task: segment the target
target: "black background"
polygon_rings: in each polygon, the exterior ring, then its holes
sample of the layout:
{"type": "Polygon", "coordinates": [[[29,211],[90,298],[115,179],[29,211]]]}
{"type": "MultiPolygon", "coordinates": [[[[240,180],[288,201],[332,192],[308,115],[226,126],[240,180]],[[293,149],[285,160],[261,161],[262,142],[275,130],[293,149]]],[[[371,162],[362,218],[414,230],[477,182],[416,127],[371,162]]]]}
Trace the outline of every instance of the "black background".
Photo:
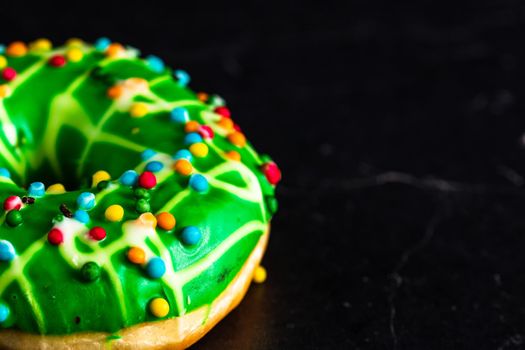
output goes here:
{"type": "Polygon", "coordinates": [[[222,95],[256,148],[273,156],[285,175],[279,188],[280,210],[274,220],[270,246],[264,262],[270,274],[267,283],[252,287],[242,304],[193,349],[516,349],[525,348],[525,188],[524,110],[525,36],[522,29],[525,7],[518,0],[468,3],[423,0],[402,4],[395,1],[358,1],[317,3],[260,1],[238,4],[193,2],[164,4],[154,1],[95,4],[81,1],[64,5],[57,2],[1,4],[0,42],[48,37],[58,44],[71,36],[92,40],[103,35],[164,58],[171,67],[188,69],[192,77],[191,88],[222,95]]]}

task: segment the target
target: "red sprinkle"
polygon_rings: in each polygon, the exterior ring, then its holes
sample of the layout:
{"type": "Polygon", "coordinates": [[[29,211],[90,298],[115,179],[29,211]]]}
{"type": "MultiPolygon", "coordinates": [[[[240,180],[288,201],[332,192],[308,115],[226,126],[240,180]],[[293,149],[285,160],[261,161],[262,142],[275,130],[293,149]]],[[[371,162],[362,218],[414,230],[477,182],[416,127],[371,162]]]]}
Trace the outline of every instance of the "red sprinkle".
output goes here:
{"type": "Polygon", "coordinates": [[[235,130],[239,132],[242,132],[241,128],[238,124],[234,123],[233,128],[235,130]]]}
{"type": "Polygon", "coordinates": [[[7,67],[3,69],[2,74],[2,78],[7,81],[11,81],[15,78],[17,74],[16,70],[10,67],[7,67]]]}
{"type": "Polygon", "coordinates": [[[61,67],[65,65],[66,64],[66,60],[64,56],[60,55],[53,55],[49,60],[49,64],[54,67],[61,67]]]}
{"type": "Polygon", "coordinates": [[[273,162],[270,162],[263,165],[262,169],[266,177],[270,184],[275,185],[281,180],[281,172],[277,165],[273,162]]]}
{"type": "Polygon", "coordinates": [[[90,229],[89,234],[90,238],[97,241],[103,240],[106,236],[106,232],[104,228],[97,226],[90,229]]]}
{"type": "Polygon", "coordinates": [[[156,186],[157,182],[156,176],[151,172],[147,171],[144,171],[139,177],[138,182],[139,186],[144,188],[146,189],[150,189],[156,186]]]}
{"type": "Polygon", "coordinates": [[[214,133],[210,126],[206,125],[202,125],[200,126],[199,127],[198,132],[201,136],[202,138],[207,139],[211,139],[214,137],[214,133]]]}
{"type": "Polygon", "coordinates": [[[219,106],[214,109],[214,112],[226,118],[231,118],[231,114],[230,110],[227,107],[223,106],[219,106]]]}
{"type": "Polygon", "coordinates": [[[5,211],[14,210],[18,210],[20,209],[22,205],[22,201],[20,197],[16,196],[9,196],[4,202],[3,206],[5,211]]]}
{"type": "Polygon", "coordinates": [[[64,239],[62,231],[56,228],[52,228],[48,234],[48,241],[53,245],[58,245],[62,243],[64,239]]]}

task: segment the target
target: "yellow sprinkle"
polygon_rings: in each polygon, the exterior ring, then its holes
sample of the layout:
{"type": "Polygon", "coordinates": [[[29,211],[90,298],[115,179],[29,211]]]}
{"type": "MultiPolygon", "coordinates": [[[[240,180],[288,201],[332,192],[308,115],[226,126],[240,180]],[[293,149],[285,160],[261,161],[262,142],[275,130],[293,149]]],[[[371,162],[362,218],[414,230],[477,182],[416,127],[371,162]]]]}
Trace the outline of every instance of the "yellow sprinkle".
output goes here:
{"type": "Polygon", "coordinates": [[[156,317],[161,318],[167,316],[170,310],[170,307],[168,302],[163,298],[155,298],[150,302],[149,307],[151,313],[156,317]]]}
{"type": "Polygon", "coordinates": [[[0,69],[2,69],[6,67],[7,65],[7,58],[6,60],[5,56],[0,55],[0,69]]]}
{"type": "Polygon", "coordinates": [[[52,45],[51,41],[45,38],[40,38],[31,43],[30,44],[29,46],[31,50],[38,51],[48,51],[52,49],[52,45]]]}
{"type": "Polygon", "coordinates": [[[58,183],[51,185],[47,188],[46,193],[51,194],[61,194],[66,192],[65,189],[65,188],[61,183],[58,183]]]}
{"type": "Polygon", "coordinates": [[[200,143],[195,143],[190,146],[189,149],[192,154],[197,157],[205,157],[208,153],[208,147],[206,144],[202,143],[198,142],[200,143]]]}
{"type": "Polygon", "coordinates": [[[66,41],[66,46],[71,47],[79,47],[83,46],[84,43],[83,40],[82,40],[78,38],[71,38],[66,41]]]}
{"type": "Polygon", "coordinates": [[[148,108],[147,104],[142,102],[137,102],[132,105],[130,111],[130,115],[135,118],[139,118],[143,117],[147,114],[149,109],[148,108]]]}
{"type": "Polygon", "coordinates": [[[99,170],[92,175],[92,187],[96,187],[101,181],[106,181],[111,179],[109,178],[111,178],[109,173],[103,170],[99,170]]]}
{"type": "Polygon", "coordinates": [[[124,210],[122,206],[118,205],[115,204],[108,207],[105,212],[105,218],[109,221],[113,222],[117,222],[121,221],[124,215],[124,210]]]}
{"type": "Polygon", "coordinates": [[[2,84],[1,86],[0,84],[0,99],[3,98],[9,97],[11,95],[12,91],[10,87],[6,84],[2,84]]]}
{"type": "Polygon", "coordinates": [[[258,284],[265,282],[265,281],[267,277],[267,273],[266,269],[262,266],[258,266],[255,270],[253,276],[253,281],[256,283],[260,283],[258,284]]]}
{"type": "Polygon", "coordinates": [[[139,220],[143,225],[148,226],[154,228],[157,226],[157,220],[155,216],[151,212],[147,212],[145,213],[144,213],[139,216],[139,220]]]}
{"type": "Polygon", "coordinates": [[[69,49],[68,49],[66,53],[66,58],[67,56],[68,61],[74,62],[78,62],[82,59],[84,55],[81,49],[74,47],[69,49]]]}

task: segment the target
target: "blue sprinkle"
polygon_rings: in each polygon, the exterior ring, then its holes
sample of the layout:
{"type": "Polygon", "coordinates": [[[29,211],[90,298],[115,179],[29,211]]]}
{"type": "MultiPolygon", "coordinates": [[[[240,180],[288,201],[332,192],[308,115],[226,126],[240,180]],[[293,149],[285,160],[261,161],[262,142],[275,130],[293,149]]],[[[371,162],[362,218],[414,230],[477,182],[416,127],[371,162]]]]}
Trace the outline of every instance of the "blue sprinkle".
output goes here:
{"type": "Polygon", "coordinates": [[[174,75],[178,81],[179,85],[184,87],[187,86],[191,79],[189,75],[186,71],[179,69],[177,70],[175,70],[174,75]]]}
{"type": "Polygon", "coordinates": [[[147,149],[143,151],[141,155],[142,160],[147,160],[151,158],[156,155],[156,152],[154,150],[150,149],[147,149]]]}
{"type": "Polygon", "coordinates": [[[84,210],[88,210],[92,209],[95,205],[95,196],[93,193],[89,192],[82,192],[77,198],[77,203],[80,209],[84,210]]]}
{"type": "Polygon", "coordinates": [[[194,190],[198,192],[204,192],[208,190],[209,186],[207,179],[202,175],[200,174],[194,174],[190,176],[189,182],[189,186],[194,190]]]}
{"type": "Polygon", "coordinates": [[[184,142],[186,145],[190,145],[196,143],[202,142],[202,138],[199,133],[191,132],[193,133],[188,133],[184,138],[184,142]]]}
{"type": "Polygon", "coordinates": [[[1,44],[0,45],[0,54],[3,54],[4,53],[6,48],[5,45],[1,44]]]}
{"type": "Polygon", "coordinates": [[[8,306],[4,303],[0,303],[0,322],[5,322],[8,318],[10,314],[10,310],[8,306]]]}
{"type": "Polygon", "coordinates": [[[192,158],[192,155],[190,151],[185,149],[180,149],[182,150],[177,151],[173,157],[174,160],[183,159],[185,159],[191,162],[192,158]]]}
{"type": "Polygon", "coordinates": [[[9,241],[5,240],[0,240],[0,261],[10,261],[14,259],[16,255],[15,250],[13,246],[9,241]]]}
{"type": "Polygon", "coordinates": [[[90,217],[88,213],[84,210],[77,210],[74,214],[74,219],[75,219],[80,222],[85,224],[89,222],[90,221],[90,217]]]}
{"type": "Polygon", "coordinates": [[[181,235],[181,239],[183,244],[186,245],[193,245],[198,244],[202,237],[201,231],[196,227],[194,226],[188,226],[183,229],[181,235]]]}
{"type": "Polygon", "coordinates": [[[150,161],[146,166],[146,170],[152,172],[157,172],[163,169],[164,165],[162,162],[158,161],[150,161]]]}
{"type": "Polygon", "coordinates": [[[172,110],[170,114],[170,117],[172,121],[177,123],[182,124],[186,123],[189,119],[189,113],[187,109],[183,107],[177,107],[172,110]]]}
{"type": "Polygon", "coordinates": [[[133,186],[137,183],[138,179],[138,173],[133,170],[127,170],[122,174],[120,178],[120,182],[124,185],[129,186],[133,186]]]}
{"type": "Polygon", "coordinates": [[[161,73],[164,71],[165,67],[163,60],[158,57],[154,55],[150,55],[146,57],[146,60],[149,66],[153,71],[157,73],[161,73]]]}
{"type": "Polygon", "coordinates": [[[8,169],[4,168],[0,168],[0,175],[1,177],[5,177],[10,178],[11,176],[11,175],[8,169]]]}
{"type": "Polygon", "coordinates": [[[111,41],[109,38],[105,37],[101,37],[95,41],[94,45],[97,50],[102,51],[106,50],[111,43],[111,41]]]}
{"type": "Polygon", "coordinates": [[[158,257],[154,257],[147,263],[146,268],[147,274],[152,278],[156,278],[154,279],[160,278],[165,274],[166,270],[165,264],[162,259],[158,257]]]}
{"type": "Polygon", "coordinates": [[[43,183],[41,182],[34,182],[29,185],[29,187],[28,192],[29,196],[36,197],[41,197],[45,195],[45,187],[43,183]]]}

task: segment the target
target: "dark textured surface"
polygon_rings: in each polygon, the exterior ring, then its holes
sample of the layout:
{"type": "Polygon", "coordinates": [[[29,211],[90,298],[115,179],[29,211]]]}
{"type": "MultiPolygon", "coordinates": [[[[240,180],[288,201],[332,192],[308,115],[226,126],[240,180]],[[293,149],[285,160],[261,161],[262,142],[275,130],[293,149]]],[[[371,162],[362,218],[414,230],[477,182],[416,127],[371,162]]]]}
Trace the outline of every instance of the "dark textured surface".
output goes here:
{"type": "MultiPolygon", "coordinates": [[[[42,6],[42,10],[8,9],[0,22],[0,42],[46,36],[58,41],[74,35],[92,40],[103,34],[165,58],[170,65],[187,69],[192,75],[194,89],[220,93],[226,98],[236,118],[258,149],[272,155],[282,168],[285,178],[279,190],[281,208],[273,224],[273,235],[264,263],[270,274],[266,284],[252,287],[242,304],[193,349],[517,349],[525,347],[525,190],[525,151],[520,140],[525,129],[523,98],[525,73],[524,36],[520,25],[525,9],[518,1],[500,1],[491,5],[478,2],[468,6],[454,2],[422,1],[402,5],[396,2],[348,2],[314,7],[298,2],[273,6],[263,1],[237,6],[193,4],[192,8],[137,7],[129,1],[125,7],[85,5],[86,18],[73,14],[62,16],[69,8],[42,6]]],[[[84,11],[82,2],[74,7],[84,11]]]]}

